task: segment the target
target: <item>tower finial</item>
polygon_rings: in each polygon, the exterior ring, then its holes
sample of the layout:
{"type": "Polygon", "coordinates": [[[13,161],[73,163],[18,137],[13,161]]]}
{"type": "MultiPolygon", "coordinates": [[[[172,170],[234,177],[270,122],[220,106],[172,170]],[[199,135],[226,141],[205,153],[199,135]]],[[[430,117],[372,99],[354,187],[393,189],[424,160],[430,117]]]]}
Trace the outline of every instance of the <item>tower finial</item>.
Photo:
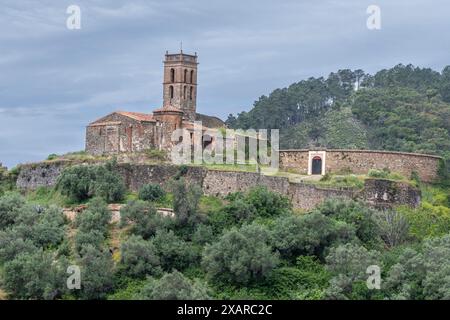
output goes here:
{"type": "Polygon", "coordinates": [[[183,50],[183,43],[181,40],[180,45],[180,51],[182,54],[183,50]]]}

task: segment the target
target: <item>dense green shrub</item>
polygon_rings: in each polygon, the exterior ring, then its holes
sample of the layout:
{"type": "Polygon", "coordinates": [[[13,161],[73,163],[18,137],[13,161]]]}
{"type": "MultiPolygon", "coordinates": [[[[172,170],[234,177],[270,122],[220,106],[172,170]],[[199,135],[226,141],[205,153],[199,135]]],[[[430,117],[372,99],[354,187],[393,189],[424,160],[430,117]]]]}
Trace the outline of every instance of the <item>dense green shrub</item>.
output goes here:
{"type": "Polygon", "coordinates": [[[209,289],[205,283],[198,280],[193,281],[187,278],[181,273],[175,270],[171,273],[166,273],[162,278],[158,279],[149,278],[146,285],[136,297],[137,299],[152,300],[205,300],[210,298],[208,293],[209,289]]]}
{"type": "Polygon", "coordinates": [[[0,197],[0,230],[5,228],[13,224],[17,216],[21,209],[21,208],[25,206],[25,200],[22,196],[17,193],[7,193],[0,197]]]}
{"type": "Polygon", "coordinates": [[[142,236],[145,240],[156,234],[156,230],[165,229],[174,223],[172,217],[167,217],[157,212],[153,204],[139,200],[127,202],[129,203],[120,209],[121,218],[120,225],[123,227],[128,225],[132,225],[130,231],[134,234],[142,236]]]}
{"type": "Polygon", "coordinates": [[[399,258],[397,263],[391,267],[384,284],[385,295],[393,299],[420,299],[433,300],[444,299],[446,300],[450,298],[450,279],[449,275],[450,271],[450,233],[440,238],[426,239],[418,250],[410,248],[405,248],[399,258]]]}
{"type": "Polygon", "coordinates": [[[57,187],[61,192],[62,194],[67,196],[72,200],[76,202],[84,201],[92,197],[97,196],[102,198],[108,202],[116,202],[122,200],[125,194],[126,189],[122,178],[114,169],[115,163],[108,163],[104,165],[79,165],[65,168],[58,178],[57,187]]]}
{"type": "Polygon", "coordinates": [[[47,156],[47,158],[48,161],[54,160],[59,158],[59,156],[57,154],[53,153],[47,156]]]}
{"type": "Polygon", "coordinates": [[[149,201],[156,201],[163,198],[166,194],[165,192],[160,185],[156,184],[144,184],[139,190],[138,197],[140,200],[149,201]]]}
{"type": "Polygon", "coordinates": [[[11,229],[17,232],[18,236],[22,238],[31,240],[36,246],[45,248],[50,247],[54,247],[61,243],[65,235],[65,219],[61,209],[54,207],[44,208],[46,207],[33,206],[28,204],[22,207],[15,217],[15,222],[11,229]]]}
{"type": "Polygon", "coordinates": [[[0,264],[13,260],[16,256],[22,253],[31,253],[36,252],[37,248],[33,242],[29,239],[24,239],[20,233],[16,230],[12,229],[9,229],[4,231],[0,231],[0,264]]]}
{"type": "Polygon", "coordinates": [[[65,271],[66,265],[54,261],[54,256],[50,253],[44,252],[41,250],[35,250],[37,251],[20,253],[13,260],[9,261],[4,264],[2,287],[8,291],[14,298],[23,299],[53,299],[65,291],[66,277],[65,271]]]}
{"type": "Polygon", "coordinates": [[[95,230],[97,230],[105,236],[108,229],[108,226],[111,220],[111,213],[106,204],[101,198],[95,198],[90,201],[86,210],[76,216],[75,224],[79,232],[89,232],[95,230]]]}
{"type": "Polygon", "coordinates": [[[198,206],[202,192],[201,188],[197,185],[194,184],[190,185],[187,184],[184,178],[179,178],[181,179],[171,181],[170,188],[173,194],[173,207],[176,219],[178,225],[183,227],[186,226],[193,226],[197,221],[199,223],[198,206]]]}
{"type": "Polygon", "coordinates": [[[368,173],[369,178],[370,177],[377,178],[382,178],[386,179],[389,177],[390,171],[387,169],[380,170],[374,169],[370,169],[368,173]]]}
{"type": "Polygon", "coordinates": [[[155,246],[152,242],[144,240],[142,237],[133,235],[121,244],[121,257],[119,267],[123,272],[123,274],[132,277],[142,278],[148,275],[157,275],[161,272],[160,265],[160,260],[155,246]]]}
{"type": "Polygon", "coordinates": [[[351,241],[355,238],[355,232],[354,227],[343,222],[336,221],[322,214],[316,212],[299,216],[292,215],[288,216],[282,216],[275,221],[273,231],[273,242],[274,246],[281,254],[285,259],[294,259],[300,255],[311,255],[322,256],[323,251],[329,246],[333,244],[351,241]]]}
{"type": "Polygon", "coordinates": [[[274,297],[278,299],[292,299],[313,300],[324,299],[326,290],[331,276],[322,264],[313,256],[302,256],[298,257],[295,265],[291,267],[282,267],[274,270],[264,286],[265,290],[269,292],[269,297],[274,297]]]}
{"type": "Polygon", "coordinates": [[[366,272],[369,266],[376,265],[382,269],[381,259],[380,254],[376,251],[369,251],[365,248],[356,244],[348,243],[331,249],[330,252],[326,258],[326,265],[327,269],[333,276],[326,294],[328,299],[347,299],[353,290],[353,285],[357,284],[359,280],[366,282],[368,276],[366,272]]]}
{"type": "Polygon", "coordinates": [[[160,258],[161,266],[165,271],[170,271],[173,269],[182,270],[197,262],[199,254],[195,248],[189,243],[176,236],[172,230],[167,231],[167,230],[162,229],[157,231],[156,234],[152,240],[160,258]]]}
{"type": "Polygon", "coordinates": [[[254,219],[258,214],[257,208],[253,204],[246,201],[246,199],[237,198],[226,205],[222,209],[225,215],[229,216],[231,220],[229,221],[233,224],[239,224],[244,222],[248,222],[254,219]]]}
{"type": "Polygon", "coordinates": [[[292,209],[292,205],[287,197],[283,195],[273,192],[269,191],[266,187],[256,187],[251,189],[245,197],[245,201],[252,205],[256,210],[258,216],[263,217],[274,217],[288,212],[292,209]]]}
{"type": "Polygon", "coordinates": [[[83,246],[80,251],[80,257],[78,261],[81,271],[81,289],[77,294],[83,299],[101,299],[105,298],[107,293],[112,289],[113,283],[113,262],[109,251],[102,251],[89,244],[83,246]]]}
{"type": "Polygon", "coordinates": [[[90,245],[99,250],[101,249],[105,241],[105,238],[104,233],[98,230],[82,231],[78,230],[75,236],[75,249],[77,253],[81,254],[82,248],[86,246],[86,245],[90,245]]]}
{"type": "Polygon", "coordinates": [[[357,237],[363,242],[367,244],[377,246],[381,241],[379,234],[378,226],[374,218],[374,210],[359,202],[346,199],[332,198],[326,200],[313,211],[315,211],[337,220],[343,221],[355,227],[357,237]]]}
{"type": "Polygon", "coordinates": [[[222,235],[218,241],[212,244],[207,244],[203,252],[202,265],[210,280],[229,282],[237,284],[247,284],[253,281],[263,279],[269,276],[273,269],[278,265],[279,261],[278,254],[274,253],[270,244],[270,233],[266,228],[256,224],[242,226],[240,229],[234,228],[222,235]]]}
{"type": "Polygon", "coordinates": [[[291,212],[292,207],[288,199],[284,196],[270,191],[265,187],[256,187],[251,189],[248,193],[237,192],[229,194],[226,198],[229,202],[222,208],[210,214],[208,223],[213,227],[215,233],[220,233],[225,229],[230,229],[231,227],[245,223],[250,223],[255,219],[259,218],[268,219],[291,212]]]}
{"type": "Polygon", "coordinates": [[[404,206],[397,208],[397,210],[408,222],[410,235],[416,239],[420,240],[424,240],[425,238],[432,237],[442,236],[450,232],[450,208],[440,205],[433,205],[425,201],[421,205],[419,208],[414,209],[404,206]]]}
{"type": "Polygon", "coordinates": [[[207,243],[212,243],[216,240],[216,236],[214,235],[214,231],[212,227],[208,225],[202,224],[198,224],[193,235],[192,236],[192,242],[198,245],[204,246],[207,243]]]}

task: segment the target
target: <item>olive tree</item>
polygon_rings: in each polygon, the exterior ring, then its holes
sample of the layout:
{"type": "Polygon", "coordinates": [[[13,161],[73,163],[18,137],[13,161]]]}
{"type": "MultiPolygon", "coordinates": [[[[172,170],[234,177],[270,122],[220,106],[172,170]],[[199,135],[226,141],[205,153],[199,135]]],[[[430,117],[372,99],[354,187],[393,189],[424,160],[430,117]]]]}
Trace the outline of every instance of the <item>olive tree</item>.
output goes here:
{"type": "Polygon", "coordinates": [[[144,277],[148,275],[157,275],[161,272],[160,265],[160,260],[155,246],[152,242],[144,240],[141,236],[132,235],[129,239],[122,243],[121,248],[121,259],[119,265],[124,274],[133,277],[144,277]]]}
{"type": "Polygon", "coordinates": [[[234,228],[223,234],[218,241],[212,244],[207,244],[203,252],[202,265],[209,279],[227,281],[238,284],[247,284],[253,281],[263,279],[270,275],[271,271],[278,265],[279,261],[278,254],[274,252],[270,244],[270,234],[266,228],[257,224],[243,225],[240,229],[234,228]]]}

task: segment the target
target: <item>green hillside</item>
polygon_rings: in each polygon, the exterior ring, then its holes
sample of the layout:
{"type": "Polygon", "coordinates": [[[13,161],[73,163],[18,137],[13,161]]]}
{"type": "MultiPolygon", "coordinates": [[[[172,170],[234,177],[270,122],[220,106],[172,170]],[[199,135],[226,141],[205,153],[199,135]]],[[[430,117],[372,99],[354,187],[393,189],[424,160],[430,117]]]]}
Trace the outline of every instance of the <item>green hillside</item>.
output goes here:
{"type": "Polygon", "coordinates": [[[380,71],[373,75],[368,74],[361,70],[340,70],[331,74],[326,78],[311,78],[293,84],[286,88],[273,90],[270,95],[260,97],[249,112],[242,112],[235,116],[230,114],[226,123],[233,128],[255,128],[280,129],[280,147],[285,148],[300,148],[317,147],[379,149],[436,154],[450,159],[450,65],[440,73],[431,69],[400,64],[390,69],[380,71]]]}

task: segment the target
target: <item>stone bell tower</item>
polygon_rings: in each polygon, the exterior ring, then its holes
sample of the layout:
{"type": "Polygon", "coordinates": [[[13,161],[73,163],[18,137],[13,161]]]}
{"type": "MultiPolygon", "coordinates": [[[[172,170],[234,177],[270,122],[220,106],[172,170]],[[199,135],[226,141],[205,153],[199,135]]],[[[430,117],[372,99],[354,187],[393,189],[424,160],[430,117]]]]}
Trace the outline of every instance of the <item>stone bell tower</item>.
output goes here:
{"type": "Polygon", "coordinates": [[[184,119],[191,121],[195,121],[196,109],[197,87],[197,54],[193,55],[185,54],[181,49],[180,53],[172,54],[166,53],[164,63],[163,101],[163,108],[175,108],[184,112],[184,119]]]}

